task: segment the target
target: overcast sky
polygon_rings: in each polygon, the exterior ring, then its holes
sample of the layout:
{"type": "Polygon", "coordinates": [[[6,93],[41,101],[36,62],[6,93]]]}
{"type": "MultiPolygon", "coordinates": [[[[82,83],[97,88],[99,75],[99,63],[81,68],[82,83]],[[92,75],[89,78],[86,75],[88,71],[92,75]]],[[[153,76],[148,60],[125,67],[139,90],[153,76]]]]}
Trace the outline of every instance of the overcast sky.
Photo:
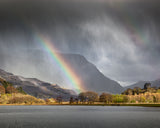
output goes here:
{"type": "MultiPolygon", "coordinates": [[[[4,0],[0,0],[0,68],[1,68],[14,73],[20,75],[42,78],[41,74],[37,73],[38,68],[33,70],[29,69],[29,67],[34,67],[34,60],[26,62],[25,64],[26,69],[22,72],[19,68],[20,63],[26,55],[32,51],[42,50],[36,39],[35,31],[37,31],[43,35],[49,37],[59,51],[67,53],[77,53],[83,55],[91,62],[96,65],[99,70],[106,76],[119,82],[122,86],[131,84],[141,80],[154,80],[160,78],[160,34],[160,4],[155,0],[111,0],[87,0],[89,1],[81,0],[46,0],[4,0]],[[13,68],[11,59],[13,55],[18,56],[13,68]]],[[[49,78],[44,80],[51,81],[49,78]]],[[[35,61],[38,56],[35,55],[35,61]]]]}

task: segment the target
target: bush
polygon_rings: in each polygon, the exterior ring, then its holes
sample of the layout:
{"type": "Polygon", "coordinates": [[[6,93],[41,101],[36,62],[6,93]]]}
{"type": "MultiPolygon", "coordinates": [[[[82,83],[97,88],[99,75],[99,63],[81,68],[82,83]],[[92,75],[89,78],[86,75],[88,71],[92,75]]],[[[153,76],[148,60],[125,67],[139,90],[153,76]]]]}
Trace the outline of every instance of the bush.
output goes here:
{"type": "Polygon", "coordinates": [[[129,102],[133,103],[136,103],[136,100],[132,100],[129,102]]]}

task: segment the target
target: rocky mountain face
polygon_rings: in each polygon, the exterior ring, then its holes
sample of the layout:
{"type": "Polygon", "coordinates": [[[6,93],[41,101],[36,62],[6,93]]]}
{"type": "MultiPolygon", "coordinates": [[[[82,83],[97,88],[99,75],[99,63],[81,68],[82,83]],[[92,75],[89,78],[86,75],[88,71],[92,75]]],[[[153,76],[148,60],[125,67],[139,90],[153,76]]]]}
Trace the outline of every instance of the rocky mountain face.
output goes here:
{"type": "MultiPolygon", "coordinates": [[[[53,59],[44,51],[40,50],[32,50],[34,51],[21,52],[24,54],[20,55],[15,53],[7,55],[2,55],[6,57],[1,62],[0,60],[0,65],[1,69],[4,69],[8,71],[12,72],[16,74],[20,74],[22,76],[32,77],[36,76],[39,79],[45,81],[50,81],[50,83],[58,83],[58,84],[68,88],[69,87],[65,86],[70,84],[65,81],[66,79],[62,70],[57,65],[53,59]]],[[[99,93],[105,92],[114,93],[114,94],[123,92],[124,89],[120,84],[113,80],[105,76],[98,70],[96,66],[88,61],[84,56],[77,54],[67,54],[61,53],[61,55],[65,61],[69,64],[71,68],[73,68],[78,77],[80,78],[83,83],[83,86],[87,92],[87,90],[91,91],[95,91],[99,93]]],[[[27,86],[28,89],[32,87],[31,91],[37,88],[36,92],[38,93],[38,89],[43,90],[43,93],[47,94],[53,93],[49,91],[52,86],[51,90],[56,91],[57,87],[60,91],[61,90],[60,88],[54,85],[48,84],[44,82],[39,81],[35,79],[28,79],[22,80],[22,78],[16,76],[16,81],[20,82],[27,86]],[[48,87],[45,91],[42,89],[36,87],[40,87],[37,85],[41,85],[43,87],[48,87]],[[35,86],[29,86],[30,84],[32,85],[33,84],[35,86]],[[34,83],[36,80],[36,84],[34,83]]],[[[13,83],[14,79],[12,79],[13,83]]],[[[24,85],[24,89],[26,88],[24,85]]],[[[15,85],[17,84],[16,82],[15,85]]]]}
{"type": "Polygon", "coordinates": [[[153,81],[140,81],[132,85],[125,87],[126,89],[129,88],[134,89],[132,88],[136,87],[144,88],[145,83],[151,83],[151,87],[160,87],[160,79],[153,81]]]}
{"type": "Polygon", "coordinates": [[[25,78],[21,76],[17,76],[12,74],[13,73],[9,73],[1,69],[0,70],[0,77],[8,82],[12,83],[14,87],[22,87],[25,92],[29,94],[38,98],[51,98],[49,97],[57,98],[58,96],[62,96],[63,99],[69,99],[71,95],[76,95],[74,91],[65,89],[62,89],[60,86],[51,84],[46,82],[41,81],[35,78],[25,78]]]}

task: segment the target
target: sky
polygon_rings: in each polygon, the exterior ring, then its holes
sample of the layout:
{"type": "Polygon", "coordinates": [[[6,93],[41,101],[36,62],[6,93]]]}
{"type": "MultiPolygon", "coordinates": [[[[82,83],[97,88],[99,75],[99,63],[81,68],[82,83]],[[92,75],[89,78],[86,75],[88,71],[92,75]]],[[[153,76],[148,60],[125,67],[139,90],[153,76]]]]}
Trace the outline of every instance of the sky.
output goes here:
{"type": "Polygon", "coordinates": [[[37,32],[49,38],[59,52],[81,54],[97,67],[104,75],[118,82],[123,86],[129,85],[138,81],[149,80],[155,80],[160,78],[160,58],[159,60],[160,52],[160,16],[159,18],[160,10],[160,5],[158,1],[154,0],[78,0],[0,0],[0,68],[7,70],[16,74],[28,77],[35,77],[52,82],[58,82],[56,79],[62,80],[62,73],[58,74],[59,70],[52,68],[52,72],[46,68],[42,71],[52,75],[55,79],[48,78],[37,71],[42,70],[41,67],[36,65],[34,61],[44,61],[52,64],[52,62],[49,57],[42,55],[41,60],[36,53],[36,51],[44,51],[36,39],[36,34],[37,32]],[[24,60],[24,58],[29,58],[32,54],[32,59],[24,60]],[[26,67],[23,70],[19,67],[26,67]],[[12,56],[16,56],[13,61],[12,56]]]}

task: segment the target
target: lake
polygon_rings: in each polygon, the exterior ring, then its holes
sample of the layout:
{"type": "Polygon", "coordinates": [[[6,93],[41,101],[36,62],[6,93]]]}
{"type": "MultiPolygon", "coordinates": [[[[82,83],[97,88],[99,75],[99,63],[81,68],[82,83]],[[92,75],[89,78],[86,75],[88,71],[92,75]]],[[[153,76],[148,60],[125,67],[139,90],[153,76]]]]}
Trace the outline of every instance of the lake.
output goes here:
{"type": "Polygon", "coordinates": [[[113,106],[0,106],[0,128],[160,128],[160,108],[148,107],[133,107],[113,106]]]}

